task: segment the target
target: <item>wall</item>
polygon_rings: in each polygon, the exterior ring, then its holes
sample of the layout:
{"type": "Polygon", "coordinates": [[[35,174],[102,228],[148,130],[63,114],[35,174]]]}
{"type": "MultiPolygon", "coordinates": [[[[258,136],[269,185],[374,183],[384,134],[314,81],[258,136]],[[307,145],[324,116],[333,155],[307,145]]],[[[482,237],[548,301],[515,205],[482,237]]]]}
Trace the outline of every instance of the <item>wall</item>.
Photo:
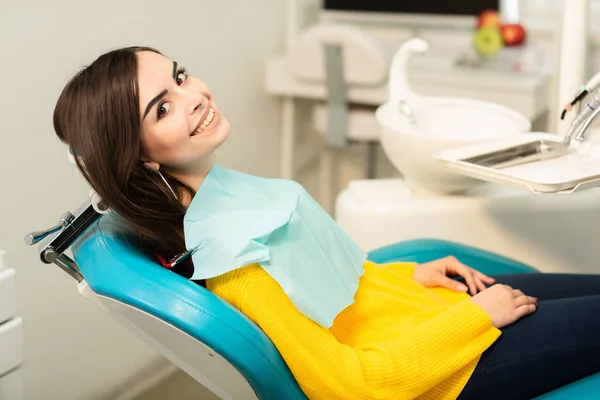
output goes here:
{"type": "Polygon", "coordinates": [[[39,263],[36,249],[25,247],[22,238],[26,233],[54,225],[65,210],[73,210],[86,198],[87,187],[66,158],[66,150],[55,137],[52,126],[52,112],[56,99],[67,79],[81,67],[109,49],[126,45],[140,44],[153,46],[187,66],[191,73],[207,81],[213,90],[220,107],[232,123],[233,129],[229,141],[218,154],[220,164],[259,174],[273,176],[278,174],[278,159],[272,155],[278,151],[279,101],[266,95],[262,90],[265,58],[283,50],[284,4],[281,0],[242,1],[238,0],[122,1],[109,0],[80,2],[75,0],[31,1],[3,0],[0,4],[0,118],[0,170],[2,174],[0,205],[0,248],[7,249],[6,264],[17,269],[19,309],[25,324],[25,394],[27,400],[48,399],[95,399],[113,392],[117,386],[161,358],[154,352],[97,310],[77,293],[74,281],[57,267],[39,263]]]}

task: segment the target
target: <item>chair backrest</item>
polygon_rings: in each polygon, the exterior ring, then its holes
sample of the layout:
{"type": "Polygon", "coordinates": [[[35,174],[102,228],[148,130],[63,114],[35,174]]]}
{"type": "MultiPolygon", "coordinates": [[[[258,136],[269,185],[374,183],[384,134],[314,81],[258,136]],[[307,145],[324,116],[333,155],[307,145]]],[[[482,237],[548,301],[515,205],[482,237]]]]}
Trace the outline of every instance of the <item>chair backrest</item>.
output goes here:
{"type": "MultiPolygon", "coordinates": [[[[146,313],[183,332],[214,351],[239,371],[251,387],[258,399],[290,399],[307,400],[275,346],[259,327],[237,310],[206,289],[160,266],[147,256],[136,246],[136,242],[126,231],[114,215],[105,215],[72,246],[74,257],[88,285],[96,295],[117,301],[146,313]]],[[[175,343],[164,343],[164,338],[154,336],[154,341],[167,349],[175,343]]],[[[209,369],[214,367],[207,363],[204,368],[209,369]]]]}
{"type": "Polygon", "coordinates": [[[339,46],[342,53],[343,67],[342,73],[344,84],[351,85],[369,86],[383,84],[388,75],[390,59],[385,53],[380,43],[370,35],[361,29],[339,24],[324,23],[312,26],[302,32],[287,51],[285,60],[287,66],[295,78],[311,82],[325,82],[327,78],[327,69],[324,49],[326,45],[339,46]]]}

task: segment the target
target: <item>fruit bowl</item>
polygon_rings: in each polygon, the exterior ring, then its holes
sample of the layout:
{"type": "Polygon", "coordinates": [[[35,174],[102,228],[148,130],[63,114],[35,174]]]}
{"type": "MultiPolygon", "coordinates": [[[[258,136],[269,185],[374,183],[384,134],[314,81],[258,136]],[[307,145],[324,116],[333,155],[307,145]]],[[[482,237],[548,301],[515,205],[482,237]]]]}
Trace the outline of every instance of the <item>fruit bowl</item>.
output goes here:
{"type": "Polygon", "coordinates": [[[524,28],[520,23],[502,21],[498,12],[494,10],[486,10],[479,14],[474,40],[474,46],[478,53],[485,58],[492,58],[504,47],[520,46],[525,42],[527,34],[524,28]]]}

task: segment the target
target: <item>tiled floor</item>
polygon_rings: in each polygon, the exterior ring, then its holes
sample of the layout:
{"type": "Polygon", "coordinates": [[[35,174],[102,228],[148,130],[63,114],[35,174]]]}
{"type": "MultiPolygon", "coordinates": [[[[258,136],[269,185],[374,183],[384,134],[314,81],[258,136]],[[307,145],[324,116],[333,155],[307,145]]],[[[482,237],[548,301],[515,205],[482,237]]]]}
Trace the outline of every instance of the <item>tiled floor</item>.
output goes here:
{"type": "Polygon", "coordinates": [[[220,399],[205,388],[182,371],[177,371],[177,372],[147,392],[136,398],[135,400],[191,400],[218,400],[220,399]]]}

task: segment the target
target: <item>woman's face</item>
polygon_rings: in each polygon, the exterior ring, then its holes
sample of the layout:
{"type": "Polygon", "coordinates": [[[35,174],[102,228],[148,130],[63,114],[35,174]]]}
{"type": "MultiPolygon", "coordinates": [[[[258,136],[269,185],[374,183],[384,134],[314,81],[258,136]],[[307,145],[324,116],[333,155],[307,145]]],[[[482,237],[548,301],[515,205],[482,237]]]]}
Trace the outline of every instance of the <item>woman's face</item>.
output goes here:
{"type": "Polygon", "coordinates": [[[141,137],[144,150],[144,161],[152,161],[174,172],[189,172],[209,158],[212,154],[228,137],[230,126],[227,120],[220,114],[209,89],[204,82],[192,77],[188,77],[182,67],[162,55],[148,51],[138,52],[138,77],[140,108],[140,116],[142,120],[142,128],[141,137]]]}

